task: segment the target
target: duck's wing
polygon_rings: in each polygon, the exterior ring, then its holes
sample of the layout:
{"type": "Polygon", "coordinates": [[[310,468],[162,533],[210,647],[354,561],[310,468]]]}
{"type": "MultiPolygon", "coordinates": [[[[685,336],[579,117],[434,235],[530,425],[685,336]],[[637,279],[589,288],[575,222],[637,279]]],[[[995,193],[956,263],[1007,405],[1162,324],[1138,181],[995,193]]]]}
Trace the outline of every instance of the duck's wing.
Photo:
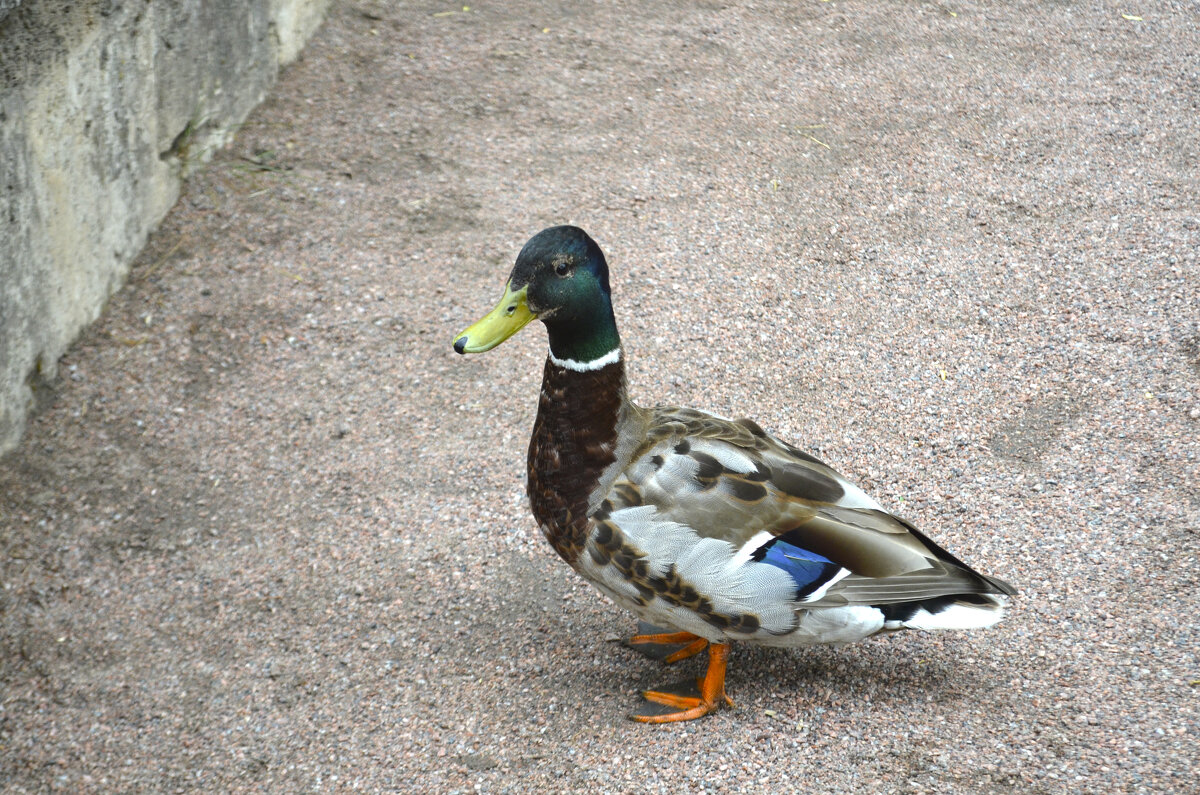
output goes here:
{"type": "MultiPolygon", "coordinates": [[[[1016,592],[1005,582],[977,573],[879,504],[823,462],[771,436],[750,420],[732,421],[688,409],[660,408],[652,410],[645,441],[610,491],[602,513],[645,555],[652,569],[688,567],[727,572],[723,587],[759,576],[759,562],[786,573],[794,585],[793,606],[884,605],[980,594],[1010,594],[1016,592]]],[[[765,577],[777,592],[779,578],[765,577]]]]}

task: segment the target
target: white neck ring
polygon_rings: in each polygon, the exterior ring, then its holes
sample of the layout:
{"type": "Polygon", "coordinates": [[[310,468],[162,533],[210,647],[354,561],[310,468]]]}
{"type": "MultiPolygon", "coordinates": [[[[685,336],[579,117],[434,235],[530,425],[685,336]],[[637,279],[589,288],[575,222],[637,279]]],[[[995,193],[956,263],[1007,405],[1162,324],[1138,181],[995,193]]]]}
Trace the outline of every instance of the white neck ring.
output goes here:
{"type": "Polygon", "coordinates": [[[620,349],[619,347],[598,358],[587,362],[581,362],[571,359],[561,359],[555,356],[552,351],[548,354],[550,361],[559,367],[577,372],[588,372],[597,370],[620,360],[620,349]]]}

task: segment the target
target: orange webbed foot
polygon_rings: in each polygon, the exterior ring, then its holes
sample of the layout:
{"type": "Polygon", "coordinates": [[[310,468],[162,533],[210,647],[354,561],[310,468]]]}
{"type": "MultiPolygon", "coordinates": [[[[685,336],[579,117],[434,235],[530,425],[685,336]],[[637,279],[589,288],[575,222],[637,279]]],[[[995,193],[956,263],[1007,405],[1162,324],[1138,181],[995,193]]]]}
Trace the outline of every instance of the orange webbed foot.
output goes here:
{"type": "Polygon", "coordinates": [[[661,658],[664,663],[671,664],[698,654],[706,648],[709,642],[705,639],[688,632],[675,632],[669,633],[637,634],[628,639],[628,645],[650,644],[663,645],[688,644],[682,648],[661,658]]]}
{"type": "Polygon", "coordinates": [[[698,682],[700,694],[698,697],[681,695],[659,691],[645,691],[642,696],[649,702],[675,708],[679,711],[663,714],[640,714],[630,715],[631,719],[640,722],[657,724],[692,720],[711,713],[724,706],[735,706],[724,690],[724,682],[729,648],[729,644],[721,643],[712,643],[707,645],[709,650],[709,662],[705,674],[698,682]]]}

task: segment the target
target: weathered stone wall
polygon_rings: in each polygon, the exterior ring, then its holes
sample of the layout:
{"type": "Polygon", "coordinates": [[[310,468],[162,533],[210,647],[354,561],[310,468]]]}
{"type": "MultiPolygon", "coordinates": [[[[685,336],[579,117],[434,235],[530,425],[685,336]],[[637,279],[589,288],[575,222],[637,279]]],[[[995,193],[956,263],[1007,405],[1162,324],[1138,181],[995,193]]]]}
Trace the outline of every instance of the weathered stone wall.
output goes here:
{"type": "Polygon", "coordinates": [[[56,361],[82,328],[97,317],[105,301],[120,285],[147,236],[177,199],[182,178],[227,139],[274,82],[280,65],[294,59],[323,16],[330,0],[89,0],[0,0],[0,454],[14,446],[19,437],[39,384],[55,378],[56,361]]]}

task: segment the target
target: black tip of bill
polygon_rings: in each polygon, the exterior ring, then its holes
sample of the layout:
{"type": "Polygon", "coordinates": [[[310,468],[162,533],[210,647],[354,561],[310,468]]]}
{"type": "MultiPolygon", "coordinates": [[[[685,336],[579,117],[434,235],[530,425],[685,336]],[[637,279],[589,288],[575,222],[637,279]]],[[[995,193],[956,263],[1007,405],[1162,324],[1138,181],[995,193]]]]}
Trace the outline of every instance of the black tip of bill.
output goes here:
{"type": "Polygon", "coordinates": [[[465,354],[465,349],[467,342],[467,336],[462,336],[454,341],[453,344],[454,350],[459,354],[465,354]]]}

